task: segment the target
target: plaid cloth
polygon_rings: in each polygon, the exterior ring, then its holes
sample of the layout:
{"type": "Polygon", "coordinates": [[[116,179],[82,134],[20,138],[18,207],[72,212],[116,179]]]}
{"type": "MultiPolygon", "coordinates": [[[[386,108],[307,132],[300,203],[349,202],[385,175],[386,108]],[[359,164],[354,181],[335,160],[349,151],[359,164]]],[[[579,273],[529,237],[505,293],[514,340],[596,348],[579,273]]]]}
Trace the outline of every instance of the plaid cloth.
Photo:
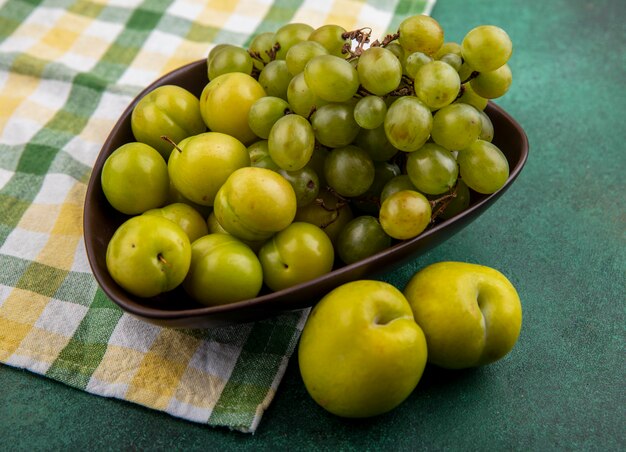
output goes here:
{"type": "Polygon", "coordinates": [[[108,133],[133,96],[159,76],[186,63],[205,57],[212,46],[221,42],[246,45],[256,33],[275,30],[286,22],[306,22],[313,26],[336,22],[349,30],[370,25],[376,38],[396,28],[404,16],[429,11],[435,0],[337,0],[330,2],[314,0],[239,0],[207,2],[203,0],[5,0],[0,2],[0,363],[23,368],[95,394],[126,400],[190,420],[253,433],[274,395],[306,319],[306,312],[288,313],[266,321],[209,330],[178,330],[153,326],[124,313],[102,293],[91,274],[82,237],[83,200],[92,165],[108,133]]]}

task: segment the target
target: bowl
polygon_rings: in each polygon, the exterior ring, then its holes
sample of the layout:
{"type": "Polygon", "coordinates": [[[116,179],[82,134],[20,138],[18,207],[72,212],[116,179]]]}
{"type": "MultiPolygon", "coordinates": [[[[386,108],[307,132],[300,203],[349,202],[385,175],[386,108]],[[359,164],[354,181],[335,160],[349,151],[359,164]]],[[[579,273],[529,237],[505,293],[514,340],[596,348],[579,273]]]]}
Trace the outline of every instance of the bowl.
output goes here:
{"type": "Polygon", "coordinates": [[[124,111],[106,140],[96,160],[88,186],[84,206],[84,237],[88,259],[97,282],[108,297],[125,311],[145,321],[158,325],[179,328],[204,328],[255,321],[285,312],[305,308],[313,305],[327,293],[340,285],[358,279],[369,278],[402,265],[454,235],[490,207],[513,183],[525,164],[528,154],[528,141],[525,133],[519,124],[501,108],[490,102],[485,111],[493,122],[495,133],[493,141],[505,154],[510,166],[510,175],[504,186],[497,192],[487,196],[473,193],[469,208],[447,220],[439,222],[415,238],[399,242],[384,251],[353,264],[340,267],[316,279],[276,292],[263,291],[255,298],[231,304],[211,307],[201,305],[190,298],[181,288],[150,298],[140,298],[132,295],[116,284],[107,271],[105,258],[107,245],[117,227],[129,217],[114,210],[105,198],[100,181],[101,172],[106,159],[116,149],[123,144],[135,140],[131,130],[131,112],[138,100],[146,94],[161,85],[172,84],[185,88],[199,97],[207,81],[206,60],[200,60],[182,67],[160,78],[140,93],[124,111]]]}

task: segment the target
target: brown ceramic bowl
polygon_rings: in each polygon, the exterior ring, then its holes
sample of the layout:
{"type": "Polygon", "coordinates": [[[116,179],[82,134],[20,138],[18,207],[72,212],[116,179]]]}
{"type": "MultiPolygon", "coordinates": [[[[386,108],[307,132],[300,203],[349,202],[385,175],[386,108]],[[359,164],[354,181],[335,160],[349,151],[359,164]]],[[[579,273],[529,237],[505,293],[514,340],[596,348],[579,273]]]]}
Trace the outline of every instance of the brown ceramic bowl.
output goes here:
{"type": "Polygon", "coordinates": [[[491,103],[487,106],[486,111],[493,123],[495,131],[494,143],[504,152],[510,164],[510,177],[502,189],[490,196],[473,196],[469,208],[451,219],[438,223],[415,238],[397,243],[384,251],[359,262],[338,268],[323,276],[308,282],[277,292],[264,291],[255,298],[227,305],[211,307],[202,306],[188,297],[181,288],[156,297],[144,299],[131,295],[115,283],[107,271],[105,259],[107,245],[117,227],[128,217],[114,210],[107,201],[101,188],[100,175],[106,158],[117,148],[123,144],[134,140],[130,123],[132,108],[141,97],[158,86],[172,83],[185,88],[199,97],[207,81],[206,61],[202,60],[187,65],[164,76],[145,89],[125,110],[105,142],[95,164],[86,195],[84,210],[84,236],[88,258],[96,280],[108,296],[125,311],[148,322],[164,326],[187,328],[202,328],[257,320],[283,312],[312,306],[324,295],[341,284],[358,279],[368,278],[402,264],[449,238],[475,219],[498,199],[514,181],[525,164],[528,153],[528,139],[518,123],[499,107],[491,103]]]}

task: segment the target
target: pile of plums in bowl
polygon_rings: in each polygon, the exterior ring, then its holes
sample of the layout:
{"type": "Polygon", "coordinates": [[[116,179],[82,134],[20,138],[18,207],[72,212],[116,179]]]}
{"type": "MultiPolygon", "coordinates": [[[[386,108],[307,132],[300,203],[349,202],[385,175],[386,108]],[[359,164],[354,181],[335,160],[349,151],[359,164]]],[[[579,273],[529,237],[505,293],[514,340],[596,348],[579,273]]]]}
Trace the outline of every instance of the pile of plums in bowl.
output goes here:
{"type": "Polygon", "coordinates": [[[512,81],[507,63],[513,49],[506,32],[496,26],[481,26],[469,31],[461,43],[445,42],[442,29],[434,19],[420,15],[407,18],[396,33],[372,42],[367,29],[348,31],[334,24],[315,28],[295,22],[255,37],[247,48],[226,44],[213,47],[207,58],[179,68],[146,87],[126,109],[105,142],[95,164],[85,200],[84,235],[90,265],[102,290],[125,311],[152,323],[176,327],[206,327],[250,321],[312,305],[332,289],[344,283],[392,269],[452,236],[490,206],[513,183],[527,159],[528,143],[524,131],[506,112],[488,100],[505,95],[512,81]]]}

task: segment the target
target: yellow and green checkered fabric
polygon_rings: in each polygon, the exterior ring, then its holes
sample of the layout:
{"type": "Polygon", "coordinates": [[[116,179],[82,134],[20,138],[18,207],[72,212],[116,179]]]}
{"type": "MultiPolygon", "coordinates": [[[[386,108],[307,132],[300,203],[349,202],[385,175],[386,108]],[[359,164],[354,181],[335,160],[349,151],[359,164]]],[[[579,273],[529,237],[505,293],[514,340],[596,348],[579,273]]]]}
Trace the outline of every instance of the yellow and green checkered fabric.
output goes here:
{"type": "Polygon", "coordinates": [[[435,0],[43,0],[0,0],[0,363],[23,368],[100,396],[119,398],[197,422],[253,432],[274,395],[304,324],[307,312],[291,313],[257,323],[206,330],[178,330],[153,326],[124,313],[104,295],[91,274],[82,237],[83,201],[93,162],[117,118],[140,90],[163,74],[189,62],[204,58],[215,44],[224,42],[245,45],[259,32],[272,31],[289,22],[304,22],[314,26],[335,22],[350,30],[370,25],[377,37],[395,29],[404,16],[429,11],[435,0]]]}

